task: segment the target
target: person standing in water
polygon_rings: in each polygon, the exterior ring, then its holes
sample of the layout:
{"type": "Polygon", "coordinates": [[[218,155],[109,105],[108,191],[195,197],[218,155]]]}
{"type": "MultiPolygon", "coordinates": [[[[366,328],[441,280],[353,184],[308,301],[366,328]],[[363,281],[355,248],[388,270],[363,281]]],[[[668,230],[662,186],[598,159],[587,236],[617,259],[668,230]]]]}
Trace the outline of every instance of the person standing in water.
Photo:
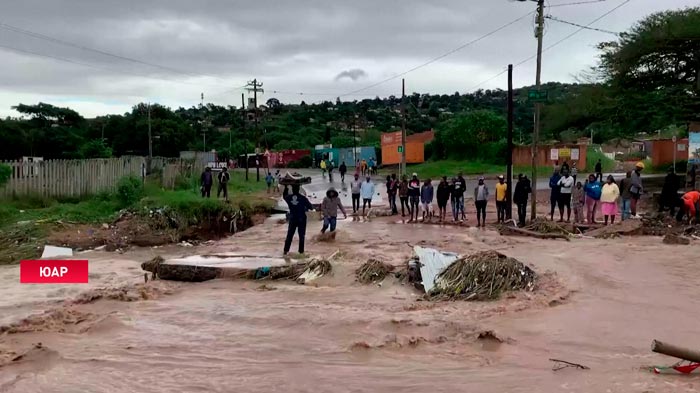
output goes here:
{"type": "Polygon", "coordinates": [[[550,193],[550,220],[553,221],[554,213],[559,200],[560,190],[559,181],[561,178],[559,171],[555,169],[553,174],[549,180],[549,186],[551,190],[550,193]]]}
{"type": "Polygon", "coordinates": [[[324,233],[330,228],[330,232],[334,232],[337,224],[337,213],[339,209],[347,219],[347,215],[336,190],[332,187],[326,192],[326,196],[323,200],[320,207],[323,219],[323,225],[320,233],[324,233]]]}
{"type": "Polygon", "coordinates": [[[495,199],[497,210],[497,219],[498,223],[505,223],[507,206],[507,185],[504,176],[500,175],[498,178],[498,182],[495,187],[495,199]]]}
{"type": "Polygon", "coordinates": [[[367,207],[371,210],[371,204],[375,189],[374,183],[372,183],[369,175],[366,176],[366,181],[362,183],[361,188],[361,194],[363,201],[362,214],[365,215],[365,208],[367,207]]]}
{"type": "Polygon", "coordinates": [[[484,182],[484,177],[480,177],[478,180],[478,184],[474,190],[474,198],[477,214],[477,227],[485,227],[486,217],[486,210],[489,193],[488,189],[484,182]]]}
{"type": "Polygon", "coordinates": [[[417,173],[413,173],[412,178],[408,184],[408,193],[411,217],[409,222],[414,222],[414,214],[416,222],[418,220],[420,193],[421,184],[419,179],[417,173]]]}
{"type": "Polygon", "coordinates": [[[434,194],[434,189],[431,182],[431,178],[427,178],[425,182],[421,189],[421,204],[423,208],[423,220],[425,223],[426,218],[430,221],[432,218],[432,205],[434,194]]]}
{"type": "Polygon", "coordinates": [[[617,208],[617,201],[620,196],[619,188],[615,182],[613,176],[609,175],[607,178],[606,182],[602,187],[600,200],[601,202],[601,209],[604,216],[605,225],[608,225],[608,221],[610,218],[610,224],[614,224],[617,208]]]}
{"type": "Polygon", "coordinates": [[[560,189],[558,204],[560,213],[560,218],[559,222],[563,222],[564,211],[566,208],[567,214],[567,218],[566,222],[570,222],[571,210],[571,201],[572,191],[574,184],[574,179],[569,174],[568,170],[566,169],[562,171],[563,175],[559,181],[558,180],[558,185],[560,189]]]}
{"type": "Polygon", "coordinates": [[[359,210],[360,205],[361,189],[362,182],[359,179],[359,174],[356,173],[354,176],[354,180],[350,183],[352,202],[353,209],[353,213],[356,214],[359,210]]]}
{"type": "Polygon", "coordinates": [[[299,240],[299,253],[304,254],[304,247],[307,219],[306,212],[312,210],[313,207],[307,198],[300,194],[300,186],[295,184],[292,187],[291,195],[286,185],[283,192],[283,198],[289,207],[288,228],[284,246],[284,255],[288,254],[295,232],[298,232],[299,240]]]}
{"type": "Polygon", "coordinates": [[[439,219],[441,223],[446,219],[446,207],[448,202],[450,198],[450,187],[447,180],[447,176],[443,176],[442,179],[437,188],[437,192],[436,194],[439,211],[439,219]]]}

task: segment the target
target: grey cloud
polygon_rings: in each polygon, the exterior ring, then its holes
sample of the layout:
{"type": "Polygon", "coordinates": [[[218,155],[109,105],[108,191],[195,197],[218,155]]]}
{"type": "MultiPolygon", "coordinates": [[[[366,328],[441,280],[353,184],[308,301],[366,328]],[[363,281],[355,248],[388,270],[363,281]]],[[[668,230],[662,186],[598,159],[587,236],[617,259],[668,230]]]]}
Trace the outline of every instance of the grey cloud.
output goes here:
{"type": "Polygon", "coordinates": [[[355,69],[346,70],[339,73],[333,80],[338,81],[344,78],[347,78],[353,80],[351,81],[356,81],[362,78],[366,78],[368,74],[362,69],[355,68],[355,69]]]}
{"type": "MultiPolygon", "coordinates": [[[[76,97],[108,97],[111,93],[116,100],[153,95],[169,90],[174,101],[191,95],[192,90],[202,90],[208,95],[239,86],[256,77],[264,81],[270,90],[312,91],[342,94],[333,78],[360,80],[369,84],[411,68],[534,10],[534,3],[502,0],[356,0],[351,2],[320,0],[123,0],[119,1],[105,0],[24,0],[5,3],[0,21],[60,39],[185,71],[185,75],[114,58],[1,29],[0,44],[91,64],[95,68],[8,53],[0,47],[4,60],[0,64],[0,86],[6,93],[60,94],[76,97]],[[347,63],[366,73],[366,77],[337,74],[347,63]],[[216,76],[195,78],[187,74],[216,76]],[[129,85],[128,93],[120,85],[129,85]]],[[[465,89],[498,72],[509,63],[516,63],[534,53],[535,45],[530,17],[434,64],[406,76],[408,84],[425,92],[448,93],[465,89]]],[[[545,54],[543,79],[561,78],[565,79],[596,62],[594,43],[609,39],[608,35],[585,31],[545,54]]],[[[594,25],[613,30],[625,30],[636,20],[653,11],[695,5],[697,0],[637,0],[594,25]]],[[[619,0],[610,0],[592,5],[550,8],[547,12],[559,18],[585,24],[617,5],[619,0]]],[[[545,46],[575,31],[574,27],[548,22],[545,39],[545,46]]],[[[532,78],[532,64],[516,68],[516,82],[529,83],[532,78]]],[[[367,91],[367,97],[394,91],[396,87],[382,85],[367,91]]],[[[7,113],[7,108],[0,107],[0,115],[7,113]]],[[[552,5],[568,0],[550,0],[552,5]]],[[[289,101],[301,99],[291,95],[289,101]]]]}

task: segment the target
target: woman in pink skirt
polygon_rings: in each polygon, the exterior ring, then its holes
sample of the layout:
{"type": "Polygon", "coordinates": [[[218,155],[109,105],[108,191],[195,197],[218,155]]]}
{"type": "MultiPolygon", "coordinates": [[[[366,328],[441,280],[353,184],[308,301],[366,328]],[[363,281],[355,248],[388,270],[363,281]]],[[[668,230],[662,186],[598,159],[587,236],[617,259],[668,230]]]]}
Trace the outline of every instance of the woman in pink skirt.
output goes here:
{"type": "Polygon", "coordinates": [[[607,179],[606,184],[603,185],[601,196],[601,207],[605,222],[605,225],[608,225],[608,220],[610,217],[610,224],[614,224],[615,218],[617,211],[617,201],[620,196],[619,188],[615,182],[613,177],[610,175],[607,179]]]}

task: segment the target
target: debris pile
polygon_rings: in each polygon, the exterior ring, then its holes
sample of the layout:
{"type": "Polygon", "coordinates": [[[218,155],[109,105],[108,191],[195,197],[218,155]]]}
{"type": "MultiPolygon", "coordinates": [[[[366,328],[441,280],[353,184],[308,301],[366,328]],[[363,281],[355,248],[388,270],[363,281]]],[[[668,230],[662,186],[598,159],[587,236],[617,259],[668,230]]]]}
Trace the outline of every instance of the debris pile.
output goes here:
{"type": "Polygon", "coordinates": [[[287,172],[279,181],[279,185],[300,185],[307,184],[311,183],[311,177],[305,177],[297,172],[291,173],[287,172]]]}
{"type": "Polygon", "coordinates": [[[558,224],[541,218],[537,218],[527,226],[520,228],[513,225],[505,224],[498,228],[500,235],[521,236],[525,236],[543,239],[559,239],[570,240],[571,232],[562,226],[558,224]]]}
{"type": "Polygon", "coordinates": [[[689,245],[690,243],[690,238],[684,236],[671,233],[668,233],[663,239],[663,243],[665,244],[676,245],[689,245]]]}
{"type": "Polygon", "coordinates": [[[533,291],[536,278],[536,273],[527,266],[517,260],[494,251],[485,251],[459,258],[451,264],[436,277],[435,286],[429,293],[430,298],[434,300],[486,300],[497,299],[502,292],[517,290],[533,291]]]}
{"type": "Polygon", "coordinates": [[[568,236],[572,235],[572,233],[561,225],[552,221],[549,221],[543,218],[537,218],[524,228],[528,230],[544,234],[558,234],[568,236]]]}
{"type": "Polygon", "coordinates": [[[381,281],[391,272],[394,270],[394,266],[387,264],[375,259],[370,259],[355,271],[356,275],[357,281],[363,284],[369,284],[381,281]]]}

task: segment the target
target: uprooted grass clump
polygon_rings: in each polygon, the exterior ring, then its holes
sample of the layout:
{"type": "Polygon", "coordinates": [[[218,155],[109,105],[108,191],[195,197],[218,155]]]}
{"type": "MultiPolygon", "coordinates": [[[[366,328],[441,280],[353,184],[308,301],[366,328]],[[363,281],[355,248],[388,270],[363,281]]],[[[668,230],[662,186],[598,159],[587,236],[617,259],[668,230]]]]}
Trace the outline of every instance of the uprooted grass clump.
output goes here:
{"type": "Polygon", "coordinates": [[[450,265],[435,278],[435,287],[428,296],[434,300],[490,300],[497,299],[503,292],[519,290],[533,290],[537,274],[527,266],[517,260],[494,251],[487,251],[473,254],[460,258],[450,265]]]}
{"type": "Polygon", "coordinates": [[[573,234],[570,231],[555,222],[549,221],[543,218],[537,218],[528,225],[523,228],[525,229],[544,234],[559,234],[569,236],[573,234]]]}
{"type": "Polygon", "coordinates": [[[387,264],[375,259],[370,259],[355,271],[357,281],[363,284],[369,284],[381,281],[392,271],[394,270],[394,266],[387,264]]]}

